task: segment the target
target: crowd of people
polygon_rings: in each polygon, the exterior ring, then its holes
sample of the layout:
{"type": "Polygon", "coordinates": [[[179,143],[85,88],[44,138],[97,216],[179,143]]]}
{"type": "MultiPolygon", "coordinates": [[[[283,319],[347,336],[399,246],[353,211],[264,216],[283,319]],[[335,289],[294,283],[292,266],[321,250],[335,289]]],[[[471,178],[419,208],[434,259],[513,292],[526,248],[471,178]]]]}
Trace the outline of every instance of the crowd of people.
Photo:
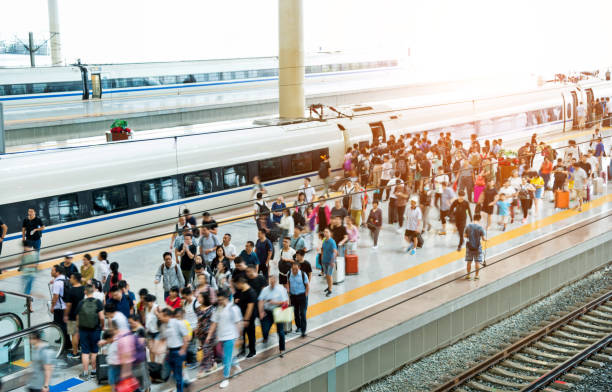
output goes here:
{"type": "MultiPolygon", "coordinates": [[[[256,324],[262,328],[263,344],[267,344],[271,330],[275,325],[280,356],[284,354],[286,335],[294,332],[291,320],[295,321],[295,333],[306,337],[309,294],[320,286],[325,297],[333,295],[334,272],[341,257],[356,252],[358,245],[378,249],[381,230],[385,227],[398,232],[398,243],[405,241],[403,251],[412,257],[428,242],[447,235],[450,223],[456,228],[459,252],[466,244],[467,279],[479,279],[480,266],[485,263],[482,246],[490,229],[503,231],[516,222],[525,223],[531,214],[537,214],[545,202],[554,201],[554,191],[573,191],[577,210],[590,196],[591,182],[608,169],[602,164],[607,150],[597,130],[591,143],[579,145],[571,140],[567,148],[555,150],[534,136],[509,159],[501,140],[480,141],[473,134],[466,146],[448,133],[436,135],[436,143],[428,132],[376,140],[369,144],[351,146],[344,157],[342,178],[334,180],[328,157],[323,158],[318,174],[323,189],[316,190],[311,178],[305,178],[295,200],[287,201],[280,195],[271,195],[258,177],[253,179],[254,219],[256,234],[239,249],[232,241],[232,233],[223,233],[212,215],[205,211],[200,222],[186,208],[178,219],[168,248],[155,268],[154,283],[163,289],[163,299],[143,288],[134,293],[116,262],[109,262],[107,252],[100,252],[95,259],[88,254],[84,255],[80,269],[73,264],[73,255],[67,253],[63,262],[53,267],[51,313],[64,332],[70,359],[82,361],[82,379],[96,377],[96,363],[100,350],[104,350],[109,369],[108,381],[114,387],[135,377],[142,390],[148,390],[152,381],[172,373],[179,392],[192,380],[184,377],[183,366],[197,370],[197,377],[206,377],[222,365],[224,380],[220,387],[227,387],[232,369],[240,370],[236,358],[256,356],[256,324]]],[[[24,222],[24,239],[45,229],[31,210],[28,222],[24,222]]],[[[31,245],[34,253],[40,242],[31,245]]]]}

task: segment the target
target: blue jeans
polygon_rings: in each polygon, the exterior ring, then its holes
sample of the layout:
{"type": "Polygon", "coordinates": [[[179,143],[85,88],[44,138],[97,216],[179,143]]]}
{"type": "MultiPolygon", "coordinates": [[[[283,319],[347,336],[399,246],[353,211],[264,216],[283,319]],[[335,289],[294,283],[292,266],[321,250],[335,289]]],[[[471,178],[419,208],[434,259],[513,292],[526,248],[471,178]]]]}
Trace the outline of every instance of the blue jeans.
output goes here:
{"type": "Polygon", "coordinates": [[[120,376],[121,366],[119,365],[110,365],[108,368],[108,375],[109,385],[113,386],[117,384],[120,380],[120,376]]]}
{"type": "Polygon", "coordinates": [[[179,348],[175,349],[169,349],[168,352],[167,361],[171,371],[173,372],[176,383],[176,388],[177,392],[183,392],[183,364],[185,360],[185,356],[179,355],[179,348]]]}
{"type": "Polygon", "coordinates": [[[222,341],[223,351],[223,366],[224,364],[223,374],[224,378],[229,378],[232,366],[237,362],[233,359],[234,339],[230,340],[222,341]]]}
{"type": "Polygon", "coordinates": [[[33,283],[35,279],[35,277],[33,273],[24,273],[22,276],[22,280],[24,284],[24,293],[28,296],[31,292],[33,283]]]}

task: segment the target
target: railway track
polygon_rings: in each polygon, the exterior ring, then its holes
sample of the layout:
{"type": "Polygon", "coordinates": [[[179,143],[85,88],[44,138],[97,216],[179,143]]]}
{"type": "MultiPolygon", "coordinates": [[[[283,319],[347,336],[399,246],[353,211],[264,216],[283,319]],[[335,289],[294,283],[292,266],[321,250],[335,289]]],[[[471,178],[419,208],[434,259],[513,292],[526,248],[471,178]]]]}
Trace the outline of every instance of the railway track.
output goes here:
{"type": "Polygon", "coordinates": [[[455,391],[460,392],[473,392],[532,391],[543,390],[549,392],[563,391],[569,389],[597,368],[604,367],[606,362],[612,361],[612,288],[608,288],[592,297],[590,301],[523,338],[434,389],[435,392],[455,391]]]}

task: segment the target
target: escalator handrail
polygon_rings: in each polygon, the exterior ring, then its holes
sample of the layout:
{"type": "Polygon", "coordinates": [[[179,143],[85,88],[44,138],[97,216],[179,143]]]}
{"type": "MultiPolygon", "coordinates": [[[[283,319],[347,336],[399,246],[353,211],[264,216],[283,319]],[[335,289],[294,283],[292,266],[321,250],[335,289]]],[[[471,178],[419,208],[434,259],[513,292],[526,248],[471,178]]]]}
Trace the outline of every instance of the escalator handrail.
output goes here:
{"type": "Polygon", "coordinates": [[[1,292],[17,296],[26,298],[30,300],[33,300],[33,296],[26,294],[20,293],[4,290],[0,290],[1,292]]]}
{"type": "Polygon", "coordinates": [[[19,317],[16,313],[8,312],[3,312],[5,313],[0,313],[0,319],[7,317],[9,317],[13,319],[16,323],[19,331],[23,330],[24,327],[23,322],[20,316],[19,317]]]}
{"type": "Polygon", "coordinates": [[[26,337],[30,334],[35,331],[43,330],[49,327],[55,328],[59,331],[60,343],[60,348],[55,357],[59,357],[64,350],[64,347],[66,343],[64,337],[63,332],[60,326],[56,322],[50,321],[52,322],[47,322],[25,329],[5,335],[0,338],[0,344],[4,343],[4,342],[20,338],[26,337]]]}
{"type": "MultiPolygon", "coordinates": [[[[11,318],[15,323],[17,327],[17,331],[20,331],[24,329],[23,321],[22,320],[20,316],[15,313],[9,312],[3,312],[5,313],[0,313],[0,321],[4,318],[11,318]]],[[[20,339],[16,339],[13,345],[9,346],[9,349],[11,352],[19,346],[21,342],[20,339]]]]}

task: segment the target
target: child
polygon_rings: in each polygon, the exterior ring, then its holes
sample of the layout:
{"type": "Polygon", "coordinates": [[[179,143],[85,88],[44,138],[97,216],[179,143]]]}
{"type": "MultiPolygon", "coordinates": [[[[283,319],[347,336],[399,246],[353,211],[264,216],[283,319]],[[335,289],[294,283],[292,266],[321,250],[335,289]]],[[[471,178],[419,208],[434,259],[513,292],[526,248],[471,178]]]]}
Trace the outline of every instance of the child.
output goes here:
{"type": "MultiPolygon", "coordinates": [[[[498,208],[498,214],[500,218],[499,224],[503,231],[507,230],[506,229],[509,214],[510,204],[506,199],[506,195],[502,193],[499,194],[499,199],[496,203],[498,208]]],[[[493,205],[495,201],[490,204],[493,205]]]]}
{"type": "Polygon", "coordinates": [[[179,288],[175,286],[171,288],[169,296],[167,297],[165,301],[168,306],[172,309],[177,309],[181,307],[182,305],[181,299],[179,295],[179,288]]]}

